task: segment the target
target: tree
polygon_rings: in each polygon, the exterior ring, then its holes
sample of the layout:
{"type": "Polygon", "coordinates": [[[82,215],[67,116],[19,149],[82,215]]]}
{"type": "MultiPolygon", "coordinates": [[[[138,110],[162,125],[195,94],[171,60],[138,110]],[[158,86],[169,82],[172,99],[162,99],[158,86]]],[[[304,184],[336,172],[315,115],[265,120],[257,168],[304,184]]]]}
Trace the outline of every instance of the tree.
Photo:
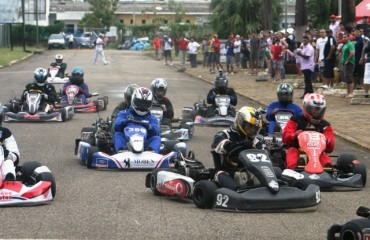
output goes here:
{"type": "Polygon", "coordinates": [[[273,26],[272,25],[272,0],[263,0],[262,7],[262,29],[267,30],[271,30],[273,26]]]}
{"type": "Polygon", "coordinates": [[[344,1],[342,0],[342,12],[341,21],[344,25],[346,27],[354,27],[355,25],[355,0],[348,0],[344,1]]]}
{"type": "Polygon", "coordinates": [[[87,0],[87,2],[91,5],[90,9],[91,13],[86,13],[80,22],[81,27],[93,28],[103,28],[101,27],[107,28],[113,25],[116,19],[114,13],[117,9],[117,4],[119,0],[87,0]]]}
{"type": "Polygon", "coordinates": [[[297,41],[302,41],[302,37],[305,30],[306,30],[308,21],[307,16],[307,7],[306,9],[307,0],[296,0],[296,4],[295,27],[295,36],[297,41]]]}

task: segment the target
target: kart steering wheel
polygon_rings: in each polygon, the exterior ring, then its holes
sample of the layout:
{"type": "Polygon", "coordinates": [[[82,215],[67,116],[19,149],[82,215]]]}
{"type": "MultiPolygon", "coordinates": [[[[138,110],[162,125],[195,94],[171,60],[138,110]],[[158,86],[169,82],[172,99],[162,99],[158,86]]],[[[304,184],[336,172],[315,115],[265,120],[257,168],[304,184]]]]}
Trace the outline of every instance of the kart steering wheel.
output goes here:
{"type": "Polygon", "coordinates": [[[228,154],[226,158],[228,164],[233,167],[237,167],[239,165],[238,162],[233,161],[234,158],[238,159],[239,157],[238,155],[241,151],[241,149],[246,148],[242,145],[239,145],[241,146],[238,146],[231,150],[228,154]]]}

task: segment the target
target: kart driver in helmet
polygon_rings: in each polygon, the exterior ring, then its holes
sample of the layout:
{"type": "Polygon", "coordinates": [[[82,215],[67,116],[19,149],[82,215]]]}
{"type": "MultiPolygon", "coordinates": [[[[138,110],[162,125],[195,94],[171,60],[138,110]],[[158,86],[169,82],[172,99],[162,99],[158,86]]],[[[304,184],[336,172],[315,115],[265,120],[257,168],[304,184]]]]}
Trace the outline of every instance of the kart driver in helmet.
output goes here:
{"type": "Polygon", "coordinates": [[[20,153],[18,148],[17,143],[12,133],[8,128],[2,127],[2,123],[4,116],[4,111],[3,106],[0,102],[0,151],[4,156],[4,160],[2,164],[2,170],[3,168],[2,176],[3,180],[15,180],[16,178],[15,170],[15,166],[17,166],[19,161],[20,153]]]}
{"type": "MultiPolygon", "coordinates": [[[[55,67],[55,66],[59,67],[59,70],[56,76],[57,77],[64,78],[65,74],[65,70],[67,69],[67,64],[63,62],[63,55],[59,54],[58,53],[55,57],[55,62],[53,62],[49,65],[55,67]]],[[[50,76],[49,71],[48,72],[48,76],[50,76]]],[[[50,68],[49,69],[50,71],[50,68]]]]}
{"type": "Polygon", "coordinates": [[[163,116],[161,125],[162,124],[170,124],[174,116],[174,112],[172,104],[170,100],[165,96],[167,91],[167,87],[168,85],[166,80],[161,78],[157,78],[152,81],[151,86],[151,90],[153,94],[154,98],[153,104],[161,105],[163,110],[163,116]]]}
{"type": "Polygon", "coordinates": [[[217,107],[215,101],[216,97],[219,95],[228,95],[230,98],[230,105],[235,106],[237,105],[237,96],[233,88],[229,88],[228,85],[228,81],[226,77],[223,73],[222,70],[220,70],[214,81],[214,83],[215,87],[211,89],[208,93],[207,98],[207,103],[212,105],[208,108],[207,113],[208,116],[213,116],[215,111],[217,107]]]}
{"type": "Polygon", "coordinates": [[[269,104],[266,114],[266,118],[269,122],[269,126],[268,131],[269,134],[273,134],[275,129],[276,123],[275,117],[276,113],[280,110],[290,110],[293,114],[294,115],[303,115],[303,113],[301,107],[293,102],[293,87],[291,84],[287,83],[280,83],[277,89],[277,95],[278,101],[273,102],[269,104]]]}
{"type": "Polygon", "coordinates": [[[67,101],[66,88],[70,85],[75,85],[79,87],[79,91],[76,97],[80,100],[82,104],[86,104],[87,102],[87,98],[91,97],[88,86],[84,82],[84,70],[80,67],[74,67],[72,71],[70,76],[69,77],[69,82],[65,83],[62,90],[62,102],[66,102],[67,101]]]}
{"type": "Polygon", "coordinates": [[[156,117],[150,113],[150,109],[153,103],[153,96],[152,92],[148,89],[143,87],[138,87],[134,92],[131,99],[131,106],[127,109],[119,112],[116,120],[114,124],[114,143],[115,151],[118,152],[128,150],[126,140],[124,133],[124,128],[130,125],[138,124],[146,128],[147,132],[147,136],[144,142],[144,149],[147,151],[153,151],[159,153],[161,144],[159,123],[156,117]]]}
{"type": "Polygon", "coordinates": [[[218,132],[214,137],[211,147],[216,169],[215,180],[219,183],[221,187],[225,187],[237,191],[238,185],[234,180],[234,173],[239,170],[238,161],[237,157],[240,152],[247,149],[261,148],[261,145],[256,137],[262,126],[262,116],[255,108],[244,106],[236,114],[235,122],[229,129],[218,132]],[[240,147],[233,155],[235,159],[231,159],[228,157],[230,152],[240,147]]]}
{"type": "Polygon", "coordinates": [[[139,88],[139,85],[135,84],[130,84],[125,88],[124,93],[124,101],[120,102],[115,108],[112,114],[111,118],[113,123],[117,117],[118,113],[123,110],[130,108],[131,104],[131,98],[134,91],[138,88],[139,88]]]}
{"type": "Polygon", "coordinates": [[[43,68],[37,68],[34,72],[34,82],[27,84],[21,98],[21,102],[24,103],[26,100],[27,93],[33,90],[36,91],[41,91],[42,93],[42,97],[40,103],[39,110],[43,111],[48,112],[49,110],[48,106],[52,106],[56,103],[57,96],[55,88],[52,84],[47,83],[47,70],[43,68]]]}
{"type": "Polygon", "coordinates": [[[324,115],[326,110],[326,100],[324,96],[319,94],[313,93],[309,93],[304,96],[302,108],[303,108],[303,115],[295,115],[290,118],[285,127],[283,133],[283,142],[288,148],[286,155],[286,164],[288,169],[294,169],[297,165],[299,157],[299,147],[297,138],[300,133],[306,130],[313,130],[321,133],[325,135],[326,139],[326,147],[325,151],[321,154],[320,158],[320,163],[325,167],[332,167],[332,162],[330,158],[326,153],[330,153],[334,150],[335,140],[333,130],[329,122],[324,119],[324,115]]]}

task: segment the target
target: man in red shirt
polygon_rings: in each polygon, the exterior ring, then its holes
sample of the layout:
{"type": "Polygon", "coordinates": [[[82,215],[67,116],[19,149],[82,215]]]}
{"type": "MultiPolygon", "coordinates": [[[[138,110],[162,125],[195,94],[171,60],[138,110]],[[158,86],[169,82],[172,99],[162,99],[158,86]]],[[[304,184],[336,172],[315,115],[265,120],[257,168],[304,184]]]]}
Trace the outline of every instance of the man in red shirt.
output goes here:
{"type": "Polygon", "coordinates": [[[211,42],[211,46],[210,46],[213,50],[213,55],[212,68],[211,73],[215,73],[215,70],[216,66],[220,69],[222,69],[222,66],[220,64],[220,56],[221,42],[218,38],[218,36],[219,35],[215,34],[213,36],[213,41],[211,42]]]}
{"type": "Polygon", "coordinates": [[[182,66],[186,65],[185,64],[185,60],[187,51],[188,41],[184,35],[179,42],[178,41],[180,55],[181,63],[182,66]]]}
{"type": "Polygon", "coordinates": [[[155,50],[155,56],[158,61],[159,59],[159,53],[161,50],[162,45],[161,40],[157,34],[153,41],[153,46],[155,50]]]}
{"type": "Polygon", "coordinates": [[[276,80],[280,80],[280,72],[282,57],[283,48],[278,38],[275,38],[274,43],[270,48],[271,57],[273,60],[273,67],[275,71],[275,76],[276,80]]]}

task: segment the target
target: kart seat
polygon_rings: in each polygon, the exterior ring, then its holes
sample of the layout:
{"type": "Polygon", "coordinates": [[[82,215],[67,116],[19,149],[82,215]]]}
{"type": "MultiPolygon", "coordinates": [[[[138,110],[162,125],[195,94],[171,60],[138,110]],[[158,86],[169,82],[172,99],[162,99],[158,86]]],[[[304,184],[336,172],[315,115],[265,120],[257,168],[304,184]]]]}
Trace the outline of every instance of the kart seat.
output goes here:
{"type": "Polygon", "coordinates": [[[220,155],[215,152],[216,151],[211,151],[211,155],[212,153],[215,169],[216,171],[221,169],[221,165],[222,163],[220,155]]]}

